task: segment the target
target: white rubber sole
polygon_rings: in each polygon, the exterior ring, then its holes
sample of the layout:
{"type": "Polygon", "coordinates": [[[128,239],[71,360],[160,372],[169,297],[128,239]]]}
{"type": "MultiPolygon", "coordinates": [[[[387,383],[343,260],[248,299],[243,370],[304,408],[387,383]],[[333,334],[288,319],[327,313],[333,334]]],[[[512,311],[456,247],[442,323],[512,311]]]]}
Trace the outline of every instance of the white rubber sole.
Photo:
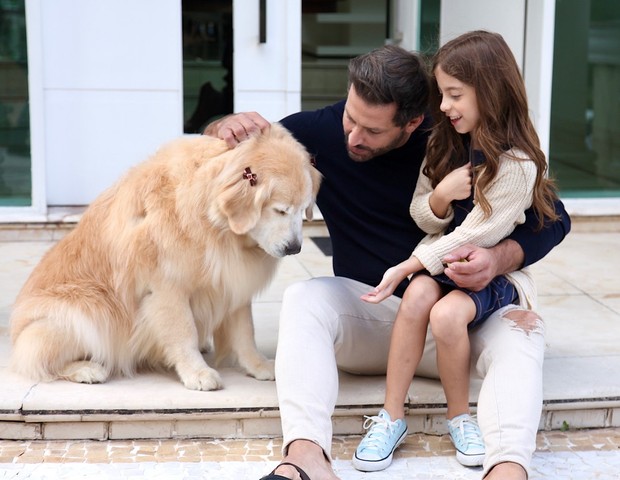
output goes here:
{"type": "Polygon", "coordinates": [[[365,472],[371,472],[380,471],[385,469],[391,465],[393,458],[393,454],[396,449],[405,439],[407,435],[408,431],[406,429],[405,431],[396,443],[394,447],[389,455],[383,459],[371,461],[359,459],[357,456],[357,451],[354,455],[352,459],[352,463],[355,469],[365,472]]]}
{"type": "Polygon", "coordinates": [[[461,452],[457,450],[456,455],[457,461],[462,465],[470,467],[482,466],[485,456],[484,454],[472,455],[466,455],[461,452]]]}

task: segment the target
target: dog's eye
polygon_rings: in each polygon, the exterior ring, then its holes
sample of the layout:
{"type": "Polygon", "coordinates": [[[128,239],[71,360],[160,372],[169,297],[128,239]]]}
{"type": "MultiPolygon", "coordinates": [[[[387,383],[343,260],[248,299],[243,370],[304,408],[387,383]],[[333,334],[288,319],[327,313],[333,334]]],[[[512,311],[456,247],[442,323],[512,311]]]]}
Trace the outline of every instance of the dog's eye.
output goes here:
{"type": "Polygon", "coordinates": [[[283,209],[278,208],[274,208],[275,212],[279,215],[283,216],[287,215],[287,211],[283,209]]]}

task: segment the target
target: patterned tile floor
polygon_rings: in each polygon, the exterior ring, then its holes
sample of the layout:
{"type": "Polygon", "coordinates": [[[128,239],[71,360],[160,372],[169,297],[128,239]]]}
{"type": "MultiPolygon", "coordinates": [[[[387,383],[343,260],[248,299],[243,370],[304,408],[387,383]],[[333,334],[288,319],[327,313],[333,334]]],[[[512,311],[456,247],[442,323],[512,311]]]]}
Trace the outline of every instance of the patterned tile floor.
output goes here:
{"type": "MultiPolygon", "coordinates": [[[[258,440],[165,440],[119,441],[0,441],[0,479],[135,479],[139,478],[158,479],[259,479],[276,465],[280,455],[281,439],[262,439],[258,440]]],[[[616,479],[620,477],[620,429],[595,429],[586,430],[539,432],[538,445],[533,461],[531,480],[542,479],[565,480],[616,479]]],[[[332,451],[335,469],[343,480],[367,479],[378,480],[397,479],[480,479],[482,469],[461,467],[455,460],[453,448],[447,436],[412,434],[399,449],[391,468],[371,474],[354,471],[349,460],[359,440],[359,436],[336,437],[332,451]]]]}

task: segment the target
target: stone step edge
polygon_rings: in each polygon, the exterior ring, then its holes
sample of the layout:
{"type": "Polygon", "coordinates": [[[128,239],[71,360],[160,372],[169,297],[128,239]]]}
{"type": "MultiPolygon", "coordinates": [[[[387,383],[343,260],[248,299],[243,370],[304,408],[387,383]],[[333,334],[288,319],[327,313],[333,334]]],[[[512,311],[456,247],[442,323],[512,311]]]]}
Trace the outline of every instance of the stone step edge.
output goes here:
{"type": "MultiPolygon", "coordinates": [[[[255,409],[250,416],[247,412],[176,413],[152,413],[106,415],[69,412],[64,416],[56,412],[54,416],[46,415],[24,415],[19,419],[13,414],[0,413],[0,439],[9,440],[111,440],[191,438],[248,439],[282,436],[278,409],[255,409]]],[[[592,402],[583,401],[571,404],[566,401],[544,404],[538,429],[545,431],[575,429],[620,427],[620,399],[610,402],[608,398],[592,402]]],[[[410,433],[441,435],[447,433],[445,426],[445,405],[422,408],[409,409],[406,415],[410,433]]],[[[363,435],[363,416],[376,414],[379,406],[356,406],[349,409],[338,407],[333,417],[334,435],[363,435]]]]}

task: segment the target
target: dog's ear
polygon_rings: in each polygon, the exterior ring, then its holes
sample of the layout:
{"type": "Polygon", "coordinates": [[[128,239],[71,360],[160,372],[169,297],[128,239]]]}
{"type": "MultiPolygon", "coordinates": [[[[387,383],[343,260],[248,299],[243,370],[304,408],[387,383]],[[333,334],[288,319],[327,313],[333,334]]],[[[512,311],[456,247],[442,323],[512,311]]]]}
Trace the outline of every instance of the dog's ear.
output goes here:
{"type": "MultiPolygon", "coordinates": [[[[257,223],[261,214],[261,209],[256,207],[252,201],[242,201],[240,197],[231,201],[225,202],[223,205],[223,213],[227,216],[230,229],[236,234],[240,235],[245,234],[253,228],[257,223]]],[[[252,194],[247,194],[243,197],[251,200],[252,194]]]]}
{"type": "Polygon", "coordinates": [[[305,215],[307,220],[313,220],[313,211],[315,202],[318,192],[322,178],[321,174],[316,168],[312,159],[311,162],[310,174],[312,185],[312,204],[307,207],[305,211],[305,215]]]}
{"type": "Polygon", "coordinates": [[[253,172],[250,165],[238,171],[232,172],[232,177],[223,191],[218,195],[218,202],[222,213],[226,216],[230,229],[236,234],[241,235],[246,233],[254,227],[260,219],[262,207],[264,202],[265,190],[264,179],[259,178],[257,174],[253,172]]]}

